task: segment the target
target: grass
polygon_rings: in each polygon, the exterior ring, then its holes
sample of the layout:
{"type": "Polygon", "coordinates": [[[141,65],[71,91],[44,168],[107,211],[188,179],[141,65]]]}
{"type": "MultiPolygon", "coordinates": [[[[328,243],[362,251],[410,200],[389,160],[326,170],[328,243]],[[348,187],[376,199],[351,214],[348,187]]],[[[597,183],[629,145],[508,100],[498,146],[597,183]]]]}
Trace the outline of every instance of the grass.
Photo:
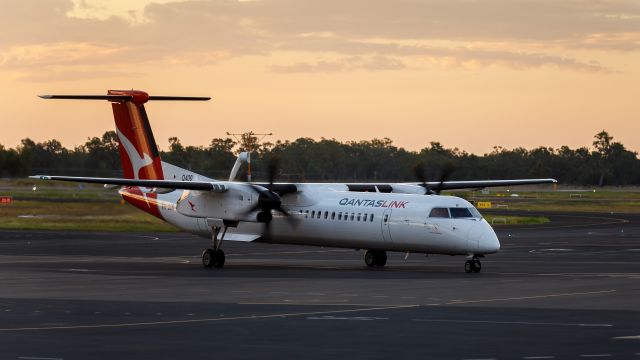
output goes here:
{"type": "Polygon", "coordinates": [[[509,192],[503,191],[491,192],[484,194],[478,191],[457,194],[476,202],[492,202],[492,209],[522,211],[552,211],[567,212],[630,213],[640,213],[640,191],[634,191],[556,191],[514,191],[513,189],[509,192]]]}
{"type": "Polygon", "coordinates": [[[483,215],[488,222],[494,226],[517,225],[539,225],[544,224],[550,222],[549,218],[541,216],[530,216],[526,217],[522,216],[507,216],[491,214],[489,215],[483,215]]]}
{"type": "Polygon", "coordinates": [[[135,208],[122,200],[116,190],[106,189],[102,185],[58,182],[47,182],[29,179],[18,179],[16,180],[0,180],[0,196],[10,196],[14,198],[12,204],[0,205],[0,229],[27,230],[67,230],[88,231],[157,232],[178,231],[178,229],[151,215],[135,208]],[[33,190],[34,184],[37,190],[33,190]]]}
{"type": "MultiPolygon", "coordinates": [[[[123,202],[115,190],[106,189],[99,185],[80,185],[75,183],[49,182],[28,179],[10,180],[0,180],[0,196],[6,195],[15,197],[11,205],[0,205],[0,229],[43,230],[120,231],[141,231],[154,232],[177,231],[176,228],[123,202]],[[35,183],[37,190],[32,190],[35,183]]],[[[493,209],[513,211],[560,211],[583,212],[611,212],[640,213],[640,191],[580,191],[516,191],[499,190],[483,194],[479,191],[457,192],[451,194],[476,201],[490,201],[493,209]]],[[[507,216],[492,214],[485,214],[485,218],[491,223],[494,218],[506,218],[506,225],[535,225],[549,222],[549,218],[537,216],[507,216]]],[[[501,220],[496,220],[493,225],[504,226],[501,220]]]]}
{"type": "Polygon", "coordinates": [[[86,202],[67,202],[61,203],[49,201],[27,201],[16,200],[10,205],[0,205],[0,229],[25,230],[66,230],[89,231],[112,231],[133,232],[137,231],[152,232],[158,232],[177,231],[177,229],[161,220],[139,210],[128,204],[123,204],[118,201],[86,202]]]}

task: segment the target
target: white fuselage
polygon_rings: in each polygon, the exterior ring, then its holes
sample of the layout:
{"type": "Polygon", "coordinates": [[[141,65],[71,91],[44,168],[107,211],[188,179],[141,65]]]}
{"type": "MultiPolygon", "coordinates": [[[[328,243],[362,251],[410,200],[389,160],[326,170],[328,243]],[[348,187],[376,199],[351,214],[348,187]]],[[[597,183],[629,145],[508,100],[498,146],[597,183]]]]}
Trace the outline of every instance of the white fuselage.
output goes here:
{"type": "MultiPolygon", "coordinates": [[[[228,228],[225,239],[245,241],[256,239],[273,243],[309,245],[361,249],[371,249],[441,254],[479,255],[498,252],[500,244],[494,231],[469,202],[461,198],[450,196],[363,192],[350,192],[335,184],[303,184],[297,193],[282,196],[282,203],[295,222],[274,211],[267,236],[263,236],[266,228],[265,224],[251,221],[240,221],[237,226],[228,228]],[[464,208],[474,211],[474,217],[452,218],[430,217],[430,212],[434,207],[447,209],[464,208]],[[247,240],[242,240],[242,236],[249,236],[247,240]]],[[[166,194],[157,194],[155,199],[144,199],[156,203],[164,220],[186,231],[203,236],[211,237],[212,231],[206,218],[223,218],[228,214],[234,214],[251,207],[257,200],[255,194],[246,191],[241,197],[237,193],[217,193],[176,190],[166,194]]]]}

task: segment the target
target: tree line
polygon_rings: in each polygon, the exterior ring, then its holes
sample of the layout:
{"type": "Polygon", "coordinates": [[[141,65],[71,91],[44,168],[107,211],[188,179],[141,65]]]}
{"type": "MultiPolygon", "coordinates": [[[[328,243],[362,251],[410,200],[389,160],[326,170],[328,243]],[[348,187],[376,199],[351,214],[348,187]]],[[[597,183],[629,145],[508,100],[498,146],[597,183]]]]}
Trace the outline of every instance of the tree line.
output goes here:
{"type": "MultiPolygon", "coordinates": [[[[497,146],[489,153],[480,156],[455,148],[447,148],[438,142],[431,142],[421,150],[411,151],[395,146],[389,138],[342,142],[332,139],[300,138],[296,140],[259,143],[257,137],[247,134],[237,140],[230,138],[214,138],[208,146],[183,146],[177,137],[169,138],[169,150],[160,152],[163,160],[216,179],[226,179],[238,153],[247,149],[252,149],[252,171],[254,180],[265,180],[268,164],[274,159],[278,159],[277,181],[356,181],[360,182],[387,181],[416,181],[414,168],[419,164],[423,165],[428,180],[437,181],[445,168],[452,166],[454,170],[450,175],[450,180],[537,178],[556,178],[562,184],[590,186],[613,186],[640,185],[640,160],[637,153],[626,149],[622,143],[613,141],[613,137],[603,130],[594,136],[592,146],[574,149],[564,146],[558,148],[540,147],[528,150],[521,147],[510,149],[497,146]]],[[[15,148],[6,148],[0,144],[0,177],[15,178],[36,174],[115,177],[122,175],[116,132],[108,131],[100,137],[89,138],[85,144],[69,150],[55,139],[37,143],[27,137],[15,148]]],[[[240,174],[237,179],[245,178],[246,174],[240,174]]]]}

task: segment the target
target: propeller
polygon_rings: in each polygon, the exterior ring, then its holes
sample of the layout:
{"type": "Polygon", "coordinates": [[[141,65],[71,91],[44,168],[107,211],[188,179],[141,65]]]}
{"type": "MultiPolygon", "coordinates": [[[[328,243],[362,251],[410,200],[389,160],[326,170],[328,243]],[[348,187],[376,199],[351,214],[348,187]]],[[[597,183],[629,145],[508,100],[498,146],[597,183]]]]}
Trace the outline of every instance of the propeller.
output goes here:
{"type": "Polygon", "coordinates": [[[432,189],[428,186],[426,179],[425,168],[425,164],[422,160],[415,165],[413,169],[415,178],[421,183],[419,185],[425,188],[425,195],[432,195],[433,193],[432,189]]]}
{"type": "Polygon", "coordinates": [[[420,183],[419,185],[425,188],[425,195],[431,195],[435,194],[439,195],[443,189],[443,184],[455,170],[455,167],[452,162],[445,163],[441,170],[439,180],[437,185],[432,189],[428,184],[426,179],[425,168],[425,164],[422,160],[414,166],[414,174],[416,178],[420,183]]]}
{"type": "Polygon", "coordinates": [[[260,211],[257,216],[257,221],[265,224],[265,234],[270,234],[270,224],[272,220],[272,211],[278,212],[284,215],[287,220],[291,223],[296,224],[295,220],[282,206],[281,198],[277,193],[273,191],[273,186],[276,174],[279,172],[279,159],[275,158],[271,158],[267,165],[268,184],[266,188],[263,186],[255,184],[248,184],[258,195],[258,200],[256,204],[248,209],[244,213],[245,216],[256,211],[260,211]]]}
{"type": "Polygon", "coordinates": [[[442,168],[441,171],[438,185],[436,187],[435,192],[438,196],[440,194],[443,188],[443,184],[450,176],[455,170],[455,167],[452,162],[446,162],[442,168]]]}

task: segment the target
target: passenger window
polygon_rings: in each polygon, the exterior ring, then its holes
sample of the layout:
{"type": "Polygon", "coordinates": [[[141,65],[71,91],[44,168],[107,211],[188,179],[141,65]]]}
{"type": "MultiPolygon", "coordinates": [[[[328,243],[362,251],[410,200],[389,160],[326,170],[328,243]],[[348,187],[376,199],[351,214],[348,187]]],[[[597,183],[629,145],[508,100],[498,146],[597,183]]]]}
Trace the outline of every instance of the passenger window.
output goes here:
{"type": "Polygon", "coordinates": [[[335,218],[335,212],[332,212],[331,216],[331,220],[334,220],[335,218]]]}
{"type": "Polygon", "coordinates": [[[354,213],[351,213],[350,216],[350,220],[353,221],[354,219],[354,213]]]}
{"type": "Polygon", "coordinates": [[[315,218],[315,211],[314,209],[311,213],[311,218],[315,218]]]}
{"type": "Polygon", "coordinates": [[[342,212],[339,212],[338,215],[338,220],[342,220],[342,212]]]}
{"type": "Polygon", "coordinates": [[[386,214],[384,215],[384,219],[383,219],[385,223],[388,221],[389,216],[390,215],[386,214]]]}
{"type": "Polygon", "coordinates": [[[429,216],[429,217],[434,218],[449,218],[449,212],[447,208],[433,208],[430,213],[429,216]]]}
{"type": "Polygon", "coordinates": [[[324,219],[327,219],[328,217],[328,211],[325,211],[324,215],[324,219]]]}
{"type": "Polygon", "coordinates": [[[321,217],[322,212],[320,211],[318,211],[317,216],[318,219],[322,218],[321,217]]]}
{"type": "Polygon", "coordinates": [[[308,218],[309,211],[307,210],[305,210],[305,218],[308,218]]]}
{"type": "Polygon", "coordinates": [[[370,214],[370,222],[373,222],[374,218],[374,214],[370,214]]]}
{"type": "Polygon", "coordinates": [[[358,213],[357,216],[357,221],[360,221],[361,217],[361,213],[358,213]]]}

